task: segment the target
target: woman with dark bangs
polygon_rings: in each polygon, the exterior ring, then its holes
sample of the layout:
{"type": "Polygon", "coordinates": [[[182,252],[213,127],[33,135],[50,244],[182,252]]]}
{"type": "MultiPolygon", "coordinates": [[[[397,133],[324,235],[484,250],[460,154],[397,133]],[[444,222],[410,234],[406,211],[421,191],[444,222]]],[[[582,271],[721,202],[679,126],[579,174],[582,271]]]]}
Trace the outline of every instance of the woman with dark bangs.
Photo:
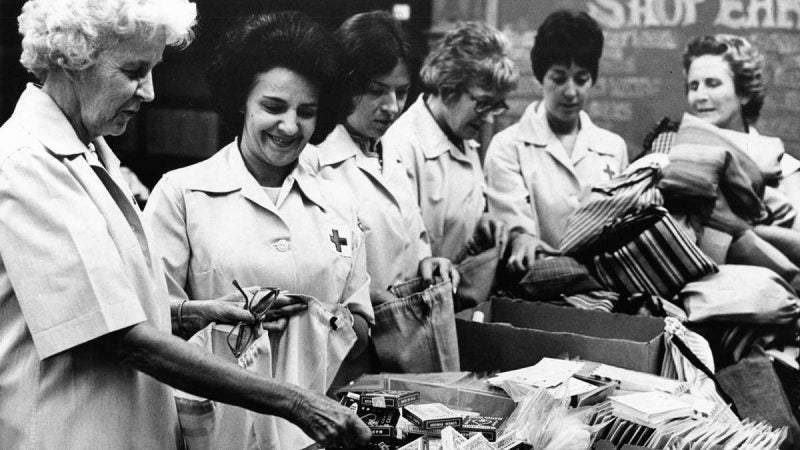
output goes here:
{"type": "Polygon", "coordinates": [[[512,271],[526,271],[541,254],[557,254],[568,218],[579,205],[579,194],[587,187],[620,174],[628,162],[626,144],[620,136],[595,126],[583,110],[591,87],[596,82],[604,38],[598,23],[584,12],[560,10],[548,16],[539,28],[530,56],[534,75],[542,86],[543,98],[531,104],[518,122],[495,136],[490,144],[485,161],[488,189],[487,195],[490,213],[508,225],[510,250],[506,268],[512,271]]]}
{"type": "MultiPolygon", "coordinates": [[[[303,154],[303,159],[324,179],[346,188],[356,201],[360,223],[366,234],[367,268],[371,278],[370,297],[377,316],[373,338],[384,332],[379,319],[398,307],[402,301],[387,289],[420,276],[430,283],[452,280],[454,287],[458,282],[458,274],[447,258],[432,257],[427,233],[403,165],[395,151],[383,144],[382,136],[403,111],[414,73],[418,63],[409,39],[399,23],[388,12],[374,11],[355,15],[347,20],[335,31],[343,49],[342,63],[352,102],[351,111],[319,147],[303,154]]],[[[371,363],[367,361],[347,377],[351,378],[364,370],[377,370],[375,357],[382,361],[384,370],[408,370],[402,366],[384,366],[396,360],[392,355],[413,350],[399,342],[394,342],[391,348],[379,348],[371,363]]],[[[442,367],[418,366],[416,371],[437,371],[442,367]]]]}
{"type": "MultiPolygon", "coordinates": [[[[210,86],[223,120],[237,132],[236,139],[204,162],[167,173],[157,184],[144,213],[162,256],[170,295],[177,307],[178,330],[189,337],[212,322],[237,325],[228,332],[227,345],[215,351],[255,371],[324,395],[345,356],[357,357],[366,345],[369,325],[373,320],[363,239],[349,195],[315,176],[299,159],[301,153],[328,137],[345,102],[338,63],[339,48],[332,34],[300,12],[283,12],[249,17],[223,40],[209,74],[210,86]],[[219,298],[233,290],[235,284],[252,316],[246,324],[235,317],[201,315],[204,299],[219,298]],[[273,286],[259,289],[239,288],[243,286],[273,286]]],[[[219,448],[239,448],[229,437],[246,440],[242,447],[279,448],[305,448],[314,442],[288,421],[262,415],[239,416],[243,411],[227,409],[213,445],[219,448]]]]}

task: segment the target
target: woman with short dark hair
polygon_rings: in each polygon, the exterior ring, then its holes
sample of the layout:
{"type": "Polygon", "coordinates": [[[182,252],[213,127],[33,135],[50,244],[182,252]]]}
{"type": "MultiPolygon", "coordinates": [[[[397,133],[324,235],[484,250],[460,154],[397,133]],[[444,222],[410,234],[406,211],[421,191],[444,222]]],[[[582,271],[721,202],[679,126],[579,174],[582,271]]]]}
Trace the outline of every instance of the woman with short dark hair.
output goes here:
{"type": "MultiPolygon", "coordinates": [[[[188,335],[207,323],[194,318],[193,306],[209,298],[216,298],[230,291],[234,279],[245,286],[273,286],[274,303],[258,317],[262,323],[251,333],[241,326],[236,338],[229,337],[230,352],[241,362],[267,358],[258,367],[270,366],[269,375],[324,395],[345,355],[358,356],[366,344],[369,324],[373,322],[363,237],[348,195],[315,176],[298,159],[311,142],[321,142],[328,135],[347,101],[337,60],[340,50],[332,34],[300,12],[282,12],[249,17],[225,37],[209,72],[210,86],[223,119],[238,132],[235,140],[203,162],[167,173],[155,187],[144,214],[161,254],[173,303],[181,304],[188,335]]],[[[230,425],[242,428],[232,434],[245,440],[248,447],[304,448],[314,443],[291,424],[257,415],[230,425]]],[[[234,442],[215,440],[216,447],[236,446],[234,442]]],[[[216,322],[237,323],[221,316],[216,322]]]]}
{"type": "MultiPolygon", "coordinates": [[[[432,257],[426,231],[408,179],[396,152],[383,144],[382,136],[403,110],[411,84],[411,76],[418,63],[409,38],[399,22],[385,11],[374,11],[355,15],[348,19],[337,29],[336,34],[343,47],[342,63],[353,107],[342,122],[318,148],[304,154],[303,158],[321,177],[347,189],[359,205],[358,216],[366,235],[367,269],[371,278],[370,296],[376,315],[376,327],[372,333],[375,342],[398,327],[384,324],[393,320],[392,311],[405,310],[405,303],[387,289],[421,276],[431,284],[436,278],[458,284],[458,274],[446,258],[432,257]]],[[[378,348],[375,357],[382,362],[384,370],[411,370],[399,362],[402,357],[424,349],[393,342],[390,347],[378,348]]],[[[350,378],[365,370],[377,370],[376,361],[364,360],[362,367],[353,369],[350,378]]],[[[424,359],[420,355],[417,371],[455,370],[457,368],[421,365],[424,359]]],[[[419,329],[418,337],[425,336],[429,330],[419,329]]]]}
{"type": "Polygon", "coordinates": [[[597,22],[584,12],[560,10],[548,16],[539,28],[531,54],[531,60],[534,76],[542,86],[543,99],[528,106],[519,122],[497,134],[490,144],[485,161],[488,189],[487,194],[490,214],[506,223],[510,230],[510,250],[507,266],[512,271],[526,271],[541,254],[557,254],[568,218],[578,207],[580,193],[586,188],[621,173],[628,163],[626,144],[620,136],[595,126],[584,111],[590,88],[597,80],[599,63],[603,46],[603,34],[597,22]]]}

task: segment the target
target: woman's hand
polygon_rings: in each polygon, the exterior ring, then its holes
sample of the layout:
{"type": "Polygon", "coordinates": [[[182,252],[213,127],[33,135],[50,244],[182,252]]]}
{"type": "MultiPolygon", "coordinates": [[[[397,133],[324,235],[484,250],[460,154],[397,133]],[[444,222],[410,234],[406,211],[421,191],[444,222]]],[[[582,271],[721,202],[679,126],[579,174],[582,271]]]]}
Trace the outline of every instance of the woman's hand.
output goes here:
{"type": "Polygon", "coordinates": [[[286,326],[290,317],[307,309],[307,301],[303,296],[282,292],[276,300],[272,307],[268,310],[262,323],[262,328],[269,331],[282,331],[286,326]]]}
{"type": "Polygon", "coordinates": [[[504,222],[495,219],[485,212],[479,220],[473,237],[468,244],[470,248],[469,255],[474,255],[498,245],[503,245],[508,240],[508,234],[504,222]]]}
{"type": "MultiPolygon", "coordinates": [[[[182,336],[188,337],[212,323],[233,324],[240,322],[250,323],[254,321],[253,315],[244,308],[244,301],[240,292],[235,292],[213,300],[194,300],[185,302],[176,313],[180,312],[180,318],[176,318],[177,323],[181,324],[179,331],[182,336]]],[[[265,316],[262,326],[265,330],[278,331],[284,329],[289,317],[307,309],[306,301],[301,297],[282,292],[265,316]]],[[[251,295],[260,288],[256,286],[244,288],[246,294],[251,295]]]]}
{"type": "Polygon", "coordinates": [[[514,272],[523,272],[529,270],[540,254],[547,255],[557,255],[560,253],[538,238],[530,234],[522,232],[515,232],[511,237],[511,251],[507,261],[507,270],[514,272]]]}
{"type": "Polygon", "coordinates": [[[341,405],[322,395],[306,391],[294,402],[292,423],[297,425],[310,437],[323,447],[348,448],[359,448],[367,443],[371,437],[371,431],[353,411],[341,405]]]}
{"type": "Polygon", "coordinates": [[[174,312],[173,323],[177,325],[173,328],[183,337],[189,337],[213,322],[219,323],[232,324],[240,322],[252,322],[254,318],[250,312],[243,308],[244,303],[240,293],[235,292],[214,300],[197,300],[185,301],[174,312]]]}
{"type": "Polygon", "coordinates": [[[421,277],[427,282],[431,284],[436,284],[439,279],[443,282],[448,280],[452,282],[453,290],[455,292],[460,281],[460,276],[455,266],[451,263],[449,259],[440,257],[427,257],[420,261],[418,270],[421,277]]]}
{"type": "Polygon", "coordinates": [[[286,419],[298,426],[309,436],[326,447],[360,448],[372,437],[369,428],[349,409],[326,397],[291,384],[280,382],[243,369],[201,349],[160,331],[146,321],[105,335],[97,340],[102,350],[117,357],[125,365],[141,371],[160,381],[191,394],[245,408],[261,414],[275,415],[286,419]]]}

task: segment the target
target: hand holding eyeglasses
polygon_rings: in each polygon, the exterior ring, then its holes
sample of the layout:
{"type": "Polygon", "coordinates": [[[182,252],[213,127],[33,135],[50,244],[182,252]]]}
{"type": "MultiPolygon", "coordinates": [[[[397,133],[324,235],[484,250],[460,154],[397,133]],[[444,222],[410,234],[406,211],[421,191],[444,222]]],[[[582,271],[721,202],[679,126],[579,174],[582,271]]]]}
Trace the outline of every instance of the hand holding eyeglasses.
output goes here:
{"type": "Polygon", "coordinates": [[[307,303],[303,297],[281,292],[279,288],[269,287],[258,287],[242,288],[235,279],[232,284],[236,287],[244,301],[243,307],[239,311],[246,311],[251,315],[247,319],[238,321],[228,336],[228,345],[235,356],[239,357],[249,344],[257,338],[257,326],[269,331],[280,331],[284,329],[290,316],[307,309],[307,303]]]}

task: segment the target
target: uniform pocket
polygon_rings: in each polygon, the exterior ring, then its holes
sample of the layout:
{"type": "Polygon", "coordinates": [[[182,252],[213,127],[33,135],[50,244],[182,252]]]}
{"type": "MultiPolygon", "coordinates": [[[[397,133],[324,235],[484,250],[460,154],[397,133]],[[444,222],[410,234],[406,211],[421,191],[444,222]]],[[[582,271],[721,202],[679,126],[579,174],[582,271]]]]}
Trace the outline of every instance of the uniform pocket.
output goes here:
{"type": "Polygon", "coordinates": [[[216,268],[209,268],[198,272],[193,270],[190,273],[188,283],[188,294],[191,299],[212,299],[221,297],[228,293],[232,290],[228,288],[228,283],[223,275],[216,268]]]}

